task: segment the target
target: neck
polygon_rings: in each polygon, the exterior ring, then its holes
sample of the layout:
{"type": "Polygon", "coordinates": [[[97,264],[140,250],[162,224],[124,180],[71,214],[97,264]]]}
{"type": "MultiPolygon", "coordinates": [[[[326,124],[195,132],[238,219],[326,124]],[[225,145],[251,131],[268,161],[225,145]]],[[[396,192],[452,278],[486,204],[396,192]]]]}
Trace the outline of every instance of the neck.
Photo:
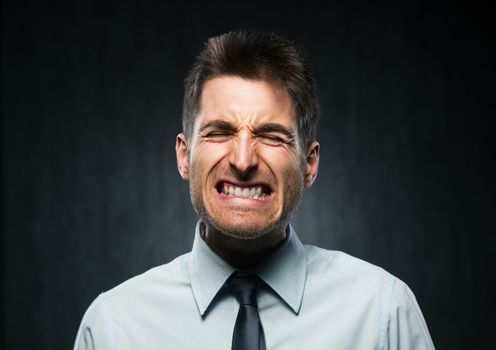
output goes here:
{"type": "Polygon", "coordinates": [[[255,239],[245,239],[233,237],[202,222],[200,228],[201,237],[214,253],[232,266],[239,269],[247,269],[252,268],[258,265],[268,256],[281,244],[285,241],[289,233],[289,225],[284,229],[273,231],[255,239]]]}

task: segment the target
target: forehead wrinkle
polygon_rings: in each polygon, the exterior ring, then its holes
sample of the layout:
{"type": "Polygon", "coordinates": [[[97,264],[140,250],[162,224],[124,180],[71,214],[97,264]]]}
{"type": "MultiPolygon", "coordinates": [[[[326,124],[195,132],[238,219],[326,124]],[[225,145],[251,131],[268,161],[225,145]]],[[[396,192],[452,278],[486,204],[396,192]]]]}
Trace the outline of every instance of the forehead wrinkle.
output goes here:
{"type": "Polygon", "coordinates": [[[270,116],[255,112],[250,114],[242,113],[233,115],[233,119],[236,121],[236,125],[238,129],[246,128],[252,131],[256,130],[259,126],[264,124],[274,119],[270,116]]]}
{"type": "Polygon", "coordinates": [[[295,123],[293,122],[291,126],[287,126],[277,121],[277,119],[267,115],[260,114],[255,112],[249,115],[245,113],[231,113],[227,114],[223,113],[216,116],[211,117],[207,115],[203,117],[200,126],[200,130],[211,123],[215,124],[215,122],[231,124],[234,128],[239,129],[245,127],[251,130],[256,130],[262,128],[267,124],[274,124],[279,125],[283,128],[294,133],[295,129],[295,123]]]}

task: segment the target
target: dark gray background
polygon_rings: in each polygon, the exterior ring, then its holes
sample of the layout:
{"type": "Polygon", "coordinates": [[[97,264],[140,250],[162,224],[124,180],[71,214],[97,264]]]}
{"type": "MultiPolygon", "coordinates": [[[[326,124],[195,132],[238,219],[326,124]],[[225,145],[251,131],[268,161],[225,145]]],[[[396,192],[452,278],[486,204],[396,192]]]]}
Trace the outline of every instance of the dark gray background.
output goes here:
{"type": "Polygon", "coordinates": [[[3,229],[2,234],[2,349],[70,349],[84,310],[99,293],[155,265],[165,263],[190,249],[195,221],[187,190],[176,171],[174,141],[180,129],[182,78],[207,37],[237,28],[271,30],[304,46],[318,81],[323,114],[319,134],[321,145],[321,167],[316,185],[308,191],[294,223],[303,241],[331,249],[339,249],[379,265],[401,278],[414,290],[438,349],[494,349],[494,303],[495,213],[491,119],[495,116],[494,36],[489,31],[494,24],[494,15],[473,3],[401,1],[382,3],[371,1],[288,2],[250,1],[173,3],[165,1],[12,1],[2,2],[3,229]]]}

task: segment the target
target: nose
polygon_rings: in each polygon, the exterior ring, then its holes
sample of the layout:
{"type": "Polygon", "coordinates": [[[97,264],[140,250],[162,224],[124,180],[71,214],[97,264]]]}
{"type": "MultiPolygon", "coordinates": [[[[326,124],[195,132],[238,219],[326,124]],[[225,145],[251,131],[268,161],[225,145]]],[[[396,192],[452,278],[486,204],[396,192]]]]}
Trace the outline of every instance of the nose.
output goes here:
{"type": "Polygon", "coordinates": [[[249,173],[255,169],[258,163],[258,157],[256,153],[254,148],[253,139],[249,133],[241,133],[234,141],[234,143],[230,158],[231,165],[240,175],[245,176],[249,175],[249,173]]]}

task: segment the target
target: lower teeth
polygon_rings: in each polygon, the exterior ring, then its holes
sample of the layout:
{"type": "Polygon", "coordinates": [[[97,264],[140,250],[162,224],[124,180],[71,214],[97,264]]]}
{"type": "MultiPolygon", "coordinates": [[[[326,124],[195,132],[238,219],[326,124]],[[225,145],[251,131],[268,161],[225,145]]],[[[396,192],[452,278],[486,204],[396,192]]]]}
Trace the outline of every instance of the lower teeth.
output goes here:
{"type": "Polygon", "coordinates": [[[269,196],[268,194],[262,193],[261,195],[247,196],[237,196],[234,194],[229,194],[229,192],[224,190],[223,193],[224,195],[236,197],[241,198],[256,199],[260,200],[264,200],[268,198],[269,196]]]}

